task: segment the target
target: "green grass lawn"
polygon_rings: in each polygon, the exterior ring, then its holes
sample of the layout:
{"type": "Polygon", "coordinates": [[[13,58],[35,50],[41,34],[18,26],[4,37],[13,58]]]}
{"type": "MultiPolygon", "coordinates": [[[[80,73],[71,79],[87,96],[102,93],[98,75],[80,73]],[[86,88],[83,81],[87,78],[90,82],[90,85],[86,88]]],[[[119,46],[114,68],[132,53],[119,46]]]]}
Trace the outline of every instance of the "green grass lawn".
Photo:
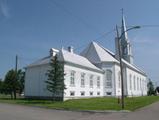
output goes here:
{"type": "MultiPolygon", "coordinates": [[[[8,97],[10,96],[4,96],[0,95],[0,102],[10,103],[17,104],[29,105],[36,106],[40,106],[48,108],[64,109],[75,110],[121,110],[121,106],[118,102],[117,98],[106,97],[104,98],[94,98],[84,99],[70,100],[63,102],[54,102],[47,100],[29,100],[21,98],[19,98],[16,100],[10,100],[8,97]]],[[[142,107],[153,103],[154,102],[159,101],[159,96],[146,96],[142,97],[126,98],[125,99],[125,110],[130,110],[132,111],[142,107]]]]}

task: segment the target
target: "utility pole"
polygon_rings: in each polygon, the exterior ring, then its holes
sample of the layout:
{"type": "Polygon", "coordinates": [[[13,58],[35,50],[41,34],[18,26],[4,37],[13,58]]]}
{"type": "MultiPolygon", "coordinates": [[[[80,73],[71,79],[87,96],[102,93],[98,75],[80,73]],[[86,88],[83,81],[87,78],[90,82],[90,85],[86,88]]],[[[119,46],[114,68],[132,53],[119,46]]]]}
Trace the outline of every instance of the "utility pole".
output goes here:
{"type": "MultiPolygon", "coordinates": [[[[117,32],[117,41],[118,41],[118,52],[119,52],[118,54],[119,54],[119,62],[120,62],[120,73],[121,73],[121,105],[122,105],[122,109],[124,109],[125,106],[125,104],[124,104],[124,79],[123,79],[123,64],[122,65],[121,36],[119,37],[118,26],[116,25],[116,32],[117,32]]],[[[122,35],[122,34],[121,35],[122,35]]]]}
{"type": "Polygon", "coordinates": [[[14,91],[14,99],[16,99],[16,88],[17,76],[18,72],[17,74],[18,70],[17,71],[18,67],[18,55],[16,55],[15,64],[15,82],[14,80],[15,83],[13,93],[14,91]]]}
{"type": "Polygon", "coordinates": [[[17,72],[18,62],[18,55],[16,55],[15,68],[15,72],[17,72]]]}
{"type": "Polygon", "coordinates": [[[133,29],[138,29],[141,27],[139,26],[134,26],[128,29],[122,33],[121,33],[119,37],[118,26],[116,25],[117,39],[118,45],[119,59],[120,64],[121,78],[121,95],[122,93],[121,98],[122,102],[121,100],[122,105],[122,109],[124,109],[125,105],[124,100],[125,95],[124,97],[124,83],[123,70],[122,56],[121,45],[121,38],[125,33],[126,32],[133,29]]]}

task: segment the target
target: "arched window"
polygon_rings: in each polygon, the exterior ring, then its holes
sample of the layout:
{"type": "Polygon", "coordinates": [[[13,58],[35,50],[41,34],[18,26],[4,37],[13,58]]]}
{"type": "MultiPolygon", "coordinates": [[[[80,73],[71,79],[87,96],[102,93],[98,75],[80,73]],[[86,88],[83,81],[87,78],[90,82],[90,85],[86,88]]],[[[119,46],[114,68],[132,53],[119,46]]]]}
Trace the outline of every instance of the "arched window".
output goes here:
{"type": "Polygon", "coordinates": [[[132,89],[132,75],[130,73],[129,80],[129,87],[131,91],[132,89]]]}
{"type": "Polygon", "coordinates": [[[90,75],[90,88],[93,88],[93,75],[90,75]]]}
{"type": "Polygon", "coordinates": [[[118,87],[121,88],[121,74],[119,70],[118,75],[118,87]]]}
{"type": "Polygon", "coordinates": [[[85,85],[85,73],[81,73],[81,87],[84,87],[85,85]]]}
{"type": "Polygon", "coordinates": [[[112,71],[110,70],[106,70],[106,79],[107,77],[106,86],[108,87],[112,87],[112,71]]]}
{"type": "Polygon", "coordinates": [[[70,73],[70,86],[75,86],[75,71],[72,70],[70,73]]]}
{"type": "Polygon", "coordinates": [[[140,77],[140,90],[142,91],[142,83],[141,82],[142,82],[140,77]]]}
{"type": "Polygon", "coordinates": [[[127,48],[124,48],[124,54],[127,54],[127,48]]]}
{"type": "Polygon", "coordinates": [[[100,88],[100,76],[97,76],[97,88],[100,88]]]}
{"type": "Polygon", "coordinates": [[[139,78],[137,76],[137,90],[139,90],[139,78]]]}
{"type": "Polygon", "coordinates": [[[136,90],[136,77],[134,75],[134,90],[136,90]]]}
{"type": "Polygon", "coordinates": [[[145,88],[144,78],[142,82],[143,90],[144,92],[145,88]]]}

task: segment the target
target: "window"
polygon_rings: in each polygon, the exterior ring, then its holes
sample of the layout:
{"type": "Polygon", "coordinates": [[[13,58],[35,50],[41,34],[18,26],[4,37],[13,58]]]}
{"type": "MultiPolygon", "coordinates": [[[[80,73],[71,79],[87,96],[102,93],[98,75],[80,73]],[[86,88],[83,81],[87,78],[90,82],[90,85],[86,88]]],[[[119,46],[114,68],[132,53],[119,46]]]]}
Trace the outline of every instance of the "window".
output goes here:
{"type": "Polygon", "coordinates": [[[83,90],[81,93],[81,96],[85,96],[85,92],[83,90]]]}
{"type": "Polygon", "coordinates": [[[93,75],[90,75],[90,88],[93,88],[93,75]]]}
{"type": "Polygon", "coordinates": [[[118,75],[118,87],[121,88],[121,74],[119,70],[118,75]]]}
{"type": "Polygon", "coordinates": [[[143,80],[143,90],[147,89],[146,88],[146,83],[144,79],[143,80]]]}
{"type": "Polygon", "coordinates": [[[134,75],[134,90],[136,90],[136,77],[134,75]]]}
{"type": "Polygon", "coordinates": [[[145,78],[145,90],[147,90],[147,80],[145,78]]]}
{"type": "Polygon", "coordinates": [[[97,79],[97,88],[100,88],[100,76],[98,76],[97,79]]]}
{"type": "Polygon", "coordinates": [[[139,90],[139,78],[137,76],[137,90],[139,90]]]}
{"type": "Polygon", "coordinates": [[[112,92],[106,92],[107,95],[112,95],[112,92]]]}
{"type": "Polygon", "coordinates": [[[85,85],[85,73],[81,73],[81,87],[84,87],[85,85]]]}
{"type": "Polygon", "coordinates": [[[142,92],[142,81],[140,77],[140,89],[142,92]]]}
{"type": "Polygon", "coordinates": [[[93,92],[90,92],[90,96],[94,95],[93,94],[93,92]]]}
{"type": "Polygon", "coordinates": [[[127,48],[124,48],[124,54],[127,54],[127,48]]]}
{"type": "Polygon", "coordinates": [[[140,82],[141,85],[141,91],[143,91],[143,87],[142,80],[140,81],[141,83],[140,82]]]}
{"type": "Polygon", "coordinates": [[[130,81],[129,86],[131,91],[132,89],[132,75],[130,74],[129,78],[130,76],[129,81],[130,79],[129,83],[130,81]]]}
{"type": "Polygon", "coordinates": [[[144,78],[142,81],[142,90],[144,90],[144,78]]]}
{"type": "Polygon", "coordinates": [[[100,95],[100,92],[97,92],[97,95],[100,95]]]}
{"type": "Polygon", "coordinates": [[[145,78],[145,90],[147,90],[147,82],[145,78]]]}
{"type": "Polygon", "coordinates": [[[75,96],[75,92],[74,91],[70,91],[70,96],[75,96]]]}
{"type": "Polygon", "coordinates": [[[70,86],[75,86],[75,71],[71,71],[70,76],[70,86]]]}
{"type": "Polygon", "coordinates": [[[106,85],[108,87],[112,87],[112,71],[111,70],[107,70],[106,72],[106,76],[107,80],[106,85]]]}

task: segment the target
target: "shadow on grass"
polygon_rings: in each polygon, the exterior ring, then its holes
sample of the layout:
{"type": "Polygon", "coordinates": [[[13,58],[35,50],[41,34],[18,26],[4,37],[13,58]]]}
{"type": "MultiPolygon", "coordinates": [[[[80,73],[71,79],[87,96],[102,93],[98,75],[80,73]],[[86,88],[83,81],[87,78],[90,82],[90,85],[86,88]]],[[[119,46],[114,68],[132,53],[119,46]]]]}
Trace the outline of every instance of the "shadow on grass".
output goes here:
{"type": "Polygon", "coordinates": [[[23,97],[17,96],[17,99],[11,99],[11,97],[7,95],[0,95],[0,102],[14,103],[23,104],[34,104],[32,105],[39,104],[49,104],[58,103],[50,100],[35,99],[28,99],[23,97]]]}

